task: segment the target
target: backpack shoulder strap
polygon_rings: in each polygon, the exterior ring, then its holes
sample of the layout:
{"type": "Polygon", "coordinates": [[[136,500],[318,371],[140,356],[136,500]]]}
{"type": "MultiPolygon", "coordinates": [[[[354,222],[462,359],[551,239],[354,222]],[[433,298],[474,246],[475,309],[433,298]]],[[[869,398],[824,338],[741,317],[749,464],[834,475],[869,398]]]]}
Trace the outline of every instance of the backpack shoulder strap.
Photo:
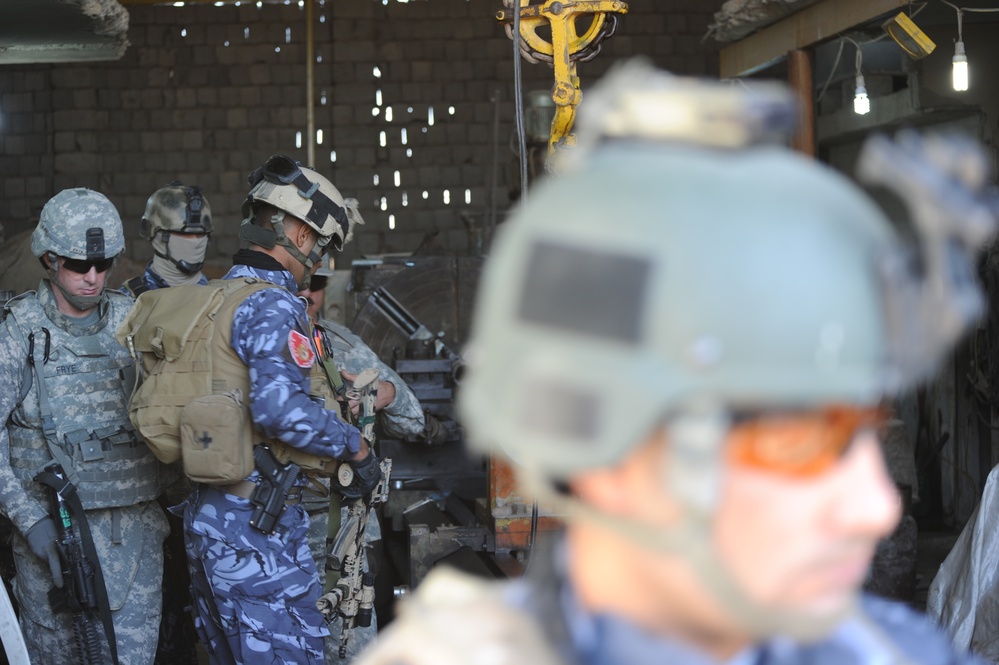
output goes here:
{"type": "Polygon", "coordinates": [[[136,297],[149,290],[149,287],[144,275],[138,275],[128,280],[122,284],[122,289],[130,295],[136,297]]]}

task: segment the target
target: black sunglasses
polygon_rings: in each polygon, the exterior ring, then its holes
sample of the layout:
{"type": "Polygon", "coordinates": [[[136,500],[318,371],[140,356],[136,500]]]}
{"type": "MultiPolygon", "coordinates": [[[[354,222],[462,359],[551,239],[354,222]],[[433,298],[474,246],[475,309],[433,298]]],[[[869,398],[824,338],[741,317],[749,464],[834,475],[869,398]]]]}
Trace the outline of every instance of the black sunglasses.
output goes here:
{"type": "Polygon", "coordinates": [[[114,258],[109,258],[97,260],[84,260],[67,258],[63,257],[63,261],[62,266],[72,272],[79,274],[85,274],[89,273],[91,269],[95,269],[99,273],[103,273],[109,270],[112,266],[114,262],[114,258]]]}

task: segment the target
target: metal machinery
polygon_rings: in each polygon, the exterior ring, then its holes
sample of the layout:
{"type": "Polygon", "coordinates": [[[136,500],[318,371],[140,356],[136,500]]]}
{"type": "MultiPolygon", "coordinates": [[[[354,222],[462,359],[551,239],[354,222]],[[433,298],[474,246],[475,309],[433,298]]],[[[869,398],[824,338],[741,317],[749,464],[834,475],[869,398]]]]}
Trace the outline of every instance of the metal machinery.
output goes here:
{"type": "Polygon", "coordinates": [[[515,30],[519,28],[519,46],[521,55],[531,63],[546,62],[552,65],[555,79],[551,94],[556,107],[549,140],[549,155],[561,147],[574,145],[575,141],[571,132],[576,109],[582,98],[576,68],[578,62],[588,62],[599,53],[604,40],[613,35],[617,24],[617,14],[628,13],[628,3],[617,0],[549,0],[538,4],[530,0],[519,0],[519,16],[512,9],[515,0],[504,0],[505,9],[498,11],[495,18],[504,25],[508,37],[513,39],[515,30]]]}
{"type": "Polygon", "coordinates": [[[423,407],[428,423],[423,441],[401,441],[382,434],[378,437],[379,454],[394,461],[389,501],[381,508],[385,560],[395,571],[380,570],[378,601],[380,605],[390,598],[386,583],[411,587],[419,583],[433,565],[444,562],[485,575],[500,574],[493,559],[497,545],[487,513],[488,467],[486,460],[468,455],[462,445],[463,431],[455,419],[454,396],[461,379],[462,361],[458,353],[467,335],[482,261],[479,257],[443,257],[431,256],[354,261],[349,289],[353,297],[346,309],[356,311],[351,328],[408,383],[423,407]]]}
{"type": "MultiPolygon", "coordinates": [[[[392,492],[381,510],[385,556],[382,563],[392,564],[396,574],[379,574],[379,605],[386,603],[388,581],[408,587],[416,586],[433,566],[444,563],[487,576],[518,573],[535,531],[557,529],[561,520],[537,507],[531,497],[520,496],[512,470],[500,460],[468,456],[462,444],[464,432],[455,418],[454,395],[460,387],[463,364],[461,353],[468,331],[483,258],[479,257],[415,256],[354,261],[349,290],[353,296],[346,313],[352,329],[411,386],[429,418],[424,440],[417,442],[378,437],[380,454],[393,460],[392,492]]],[[[553,66],[555,82],[550,95],[556,106],[548,143],[549,153],[575,143],[571,130],[581,96],[575,64],[592,59],[615,30],[617,15],[627,12],[626,2],[603,0],[555,1],[519,0],[519,16],[511,8],[514,0],[503,0],[506,7],[496,15],[512,38],[518,30],[520,55],[531,62],[548,62],[553,66]]]]}

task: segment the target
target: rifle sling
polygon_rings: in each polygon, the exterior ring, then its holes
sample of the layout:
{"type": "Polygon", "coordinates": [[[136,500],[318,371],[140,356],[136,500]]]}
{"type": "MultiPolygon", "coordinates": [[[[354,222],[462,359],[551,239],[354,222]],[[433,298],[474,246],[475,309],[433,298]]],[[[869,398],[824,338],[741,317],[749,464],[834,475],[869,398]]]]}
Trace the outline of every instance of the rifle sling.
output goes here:
{"type": "Polygon", "coordinates": [[[82,548],[84,555],[95,569],[95,587],[100,615],[114,665],[119,665],[116,640],[108,595],[100,563],[86,516],[80,499],[75,486],[67,480],[61,479],[50,471],[42,471],[34,477],[36,481],[60,493],[68,506],[76,524],[79,528],[82,548]]]}

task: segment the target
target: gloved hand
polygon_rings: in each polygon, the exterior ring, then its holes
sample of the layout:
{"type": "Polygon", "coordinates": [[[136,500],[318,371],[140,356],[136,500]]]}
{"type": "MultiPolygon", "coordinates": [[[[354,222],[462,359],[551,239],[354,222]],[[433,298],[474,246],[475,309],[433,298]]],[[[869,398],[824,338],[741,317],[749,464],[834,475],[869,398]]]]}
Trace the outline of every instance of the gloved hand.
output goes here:
{"type": "Polygon", "coordinates": [[[341,493],[345,498],[353,499],[370,496],[382,478],[382,473],[379,459],[371,451],[363,460],[346,460],[353,472],[353,476],[349,485],[341,487],[341,493]]]}
{"type": "Polygon", "coordinates": [[[37,556],[48,563],[55,587],[63,588],[63,576],[57,544],[57,534],[55,524],[52,518],[46,517],[32,525],[25,534],[26,539],[31,550],[37,556]]]}

